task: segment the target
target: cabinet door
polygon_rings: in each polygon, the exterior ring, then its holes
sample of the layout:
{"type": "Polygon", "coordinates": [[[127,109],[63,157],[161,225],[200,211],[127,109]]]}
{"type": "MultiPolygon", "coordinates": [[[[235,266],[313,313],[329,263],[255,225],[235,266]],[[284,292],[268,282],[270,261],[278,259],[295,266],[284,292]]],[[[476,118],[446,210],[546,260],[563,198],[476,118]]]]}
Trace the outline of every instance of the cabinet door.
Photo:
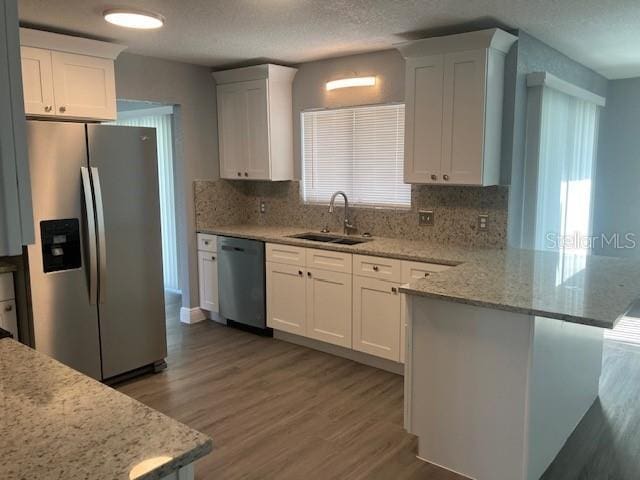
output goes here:
{"type": "Polygon", "coordinates": [[[444,83],[443,140],[443,148],[442,175],[444,183],[478,185],[482,184],[484,140],[484,115],[486,50],[475,50],[473,51],[458,52],[445,55],[444,83]]]}
{"type": "Polygon", "coordinates": [[[400,361],[401,312],[400,295],[397,290],[400,285],[371,278],[356,276],[354,280],[353,307],[353,349],[397,362],[400,361]]]}
{"type": "Polygon", "coordinates": [[[217,254],[214,252],[198,251],[199,267],[199,281],[200,307],[205,310],[212,312],[219,312],[218,275],[217,254]]]}
{"type": "Polygon", "coordinates": [[[307,327],[306,332],[308,337],[341,346],[351,348],[352,282],[351,274],[313,269],[309,269],[307,273],[306,292],[307,327]]]}
{"type": "Polygon", "coordinates": [[[18,339],[17,318],[15,301],[13,300],[6,301],[0,302],[0,328],[1,328],[10,332],[16,340],[18,339]]]}
{"type": "Polygon", "coordinates": [[[306,336],[306,303],[305,299],[306,293],[306,285],[304,268],[294,265],[266,262],[267,314],[267,326],[276,329],[299,335],[306,336]]]}
{"type": "Polygon", "coordinates": [[[43,49],[28,47],[21,47],[21,65],[25,111],[26,115],[51,116],[55,115],[52,63],[51,52],[43,49]]]}
{"type": "Polygon", "coordinates": [[[246,140],[245,144],[247,149],[246,154],[245,176],[251,179],[259,179],[266,180],[270,179],[269,125],[268,112],[268,104],[267,79],[253,81],[243,82],[246,107],[246,115],[245,119],[246,131],[246,140]]]}
{"type": "Polygon", "coordinates": [[[442,148],[443,80],[443,54],[414,59],[407,60],[406,69],[405,155],[404,178],[406,183],[432,183],[440,179],[442,148]],[[431,179],[433,174],[436,180],[431,179]]]}
{"type": "Polygon", "coordinates": [[[244,89],[240,83],[221,85],[217,87],[218,121],[220,166],[220,174],[222,178],[231,179],[243,178],[246,170],[244,123],[246,109],[244,89]]]}
{"type": "Polygon", "coordinates": [[[116,105],[114,64],[113,60],[81,55],[58,52],[52,52],[53,81],[56,113],[60,116],[70,118],[104,120],[116,120],[116,105]]]}

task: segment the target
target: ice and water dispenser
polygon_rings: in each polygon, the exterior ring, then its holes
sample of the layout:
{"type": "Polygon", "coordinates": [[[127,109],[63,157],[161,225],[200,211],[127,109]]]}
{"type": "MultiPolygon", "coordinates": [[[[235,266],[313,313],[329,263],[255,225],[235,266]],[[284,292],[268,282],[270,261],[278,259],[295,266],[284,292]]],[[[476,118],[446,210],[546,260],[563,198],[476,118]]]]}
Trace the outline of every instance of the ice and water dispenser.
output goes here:
{"type": "Polygon", "coordinates": [[[42,250],[43,268],[45,273],[76,269],[81,267],[81,255],[80,224],[78,219],[63,219],[59,220],[48,220],[40,222],[40,229],[42,250]]]}

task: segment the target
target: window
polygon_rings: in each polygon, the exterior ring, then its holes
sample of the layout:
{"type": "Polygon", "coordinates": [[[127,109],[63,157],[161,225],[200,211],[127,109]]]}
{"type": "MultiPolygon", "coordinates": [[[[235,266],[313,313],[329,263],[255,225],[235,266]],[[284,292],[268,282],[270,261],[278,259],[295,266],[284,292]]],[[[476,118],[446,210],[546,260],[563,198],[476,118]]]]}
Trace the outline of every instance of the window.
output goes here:
{"type": "Polygon", "coordinates": [[[303,198],[306,203],[328,203],[332,194],[338,190],[345,191],[351,203],[369,206],[409,207],[411,203],[411,186],[403,182],[404,146],[404,104],[383,105],[302,112],[303,198]]]}

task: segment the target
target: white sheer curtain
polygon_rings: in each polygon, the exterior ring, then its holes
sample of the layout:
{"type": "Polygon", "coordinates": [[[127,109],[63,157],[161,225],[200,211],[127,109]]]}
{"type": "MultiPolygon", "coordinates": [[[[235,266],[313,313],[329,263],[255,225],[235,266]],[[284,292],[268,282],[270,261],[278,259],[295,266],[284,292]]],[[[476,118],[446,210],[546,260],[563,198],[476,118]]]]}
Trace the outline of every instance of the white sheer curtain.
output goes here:
{"type": "Polygon", "coordinates": [[[575,255],[562,255],[557,266],[556,282],[561,284],[584,268],[591,243],[592,198],[594,182],[598,108],[596,104],[545,86],[542,92],[540,135],[537,183],[537,202],[535,212],[534,249],[551,250],[575,255]]]}
{"type": "Polygon", "coordinates": [[[149,115],[138,117],[119,119],[112,124],[127,126],[149,127],[156,128],[160,204],[162,239],[164,285],[167,290],[179,291],[177,256],[174,181],[173,156],[172,114],[160,114],[158,115],[149,115]]]}

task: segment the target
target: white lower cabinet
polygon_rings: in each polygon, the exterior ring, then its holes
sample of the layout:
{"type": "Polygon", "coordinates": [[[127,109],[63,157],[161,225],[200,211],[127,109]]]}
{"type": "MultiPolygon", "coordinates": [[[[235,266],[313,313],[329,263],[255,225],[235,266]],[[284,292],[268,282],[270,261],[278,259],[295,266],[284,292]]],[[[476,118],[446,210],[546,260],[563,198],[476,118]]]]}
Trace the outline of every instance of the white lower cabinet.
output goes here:
{"type": "Polygon", "coordinates": [[[351,318],[352,294],[352,279],[351,274],[310,268],[307,272],[306,297],[307,327],[306,332],[308,337],[329,343],[350,348],[352,335],[351,318]]]}
{"type": "Polygon", "coordinates": [[[199,294],[200,300],[200,308],[210,312],[219,312],[218,273],[218,266],[216,242],[216,237],[212,235],[198,234],[198,244],[200,249],[198,253],[199,294]]]}
{"type": "Polygon", "coordinates": [[[267,327],[303,336],[306,334],[306,275],[303,267],[293,265],[266,261],[267,316],[267,327]]]}
{"type": "Polygon", "coordinates": [[[399,284],[362,276],[355,276],[353,280],[353,349],[366,353],[398,362],[404,359],[400,356],[401,346],[401,296],[398,291],[399,284]]]}
{"type": "Polygon", "coordinates": [[[451,268],[446,266],[337,252],[326,250],[276,244],[266,244],[267,325],[271,328],[344,347],[393,361],[403,363],[405,358],[406,300],[399,290],[400,285],[451,268]]]}

